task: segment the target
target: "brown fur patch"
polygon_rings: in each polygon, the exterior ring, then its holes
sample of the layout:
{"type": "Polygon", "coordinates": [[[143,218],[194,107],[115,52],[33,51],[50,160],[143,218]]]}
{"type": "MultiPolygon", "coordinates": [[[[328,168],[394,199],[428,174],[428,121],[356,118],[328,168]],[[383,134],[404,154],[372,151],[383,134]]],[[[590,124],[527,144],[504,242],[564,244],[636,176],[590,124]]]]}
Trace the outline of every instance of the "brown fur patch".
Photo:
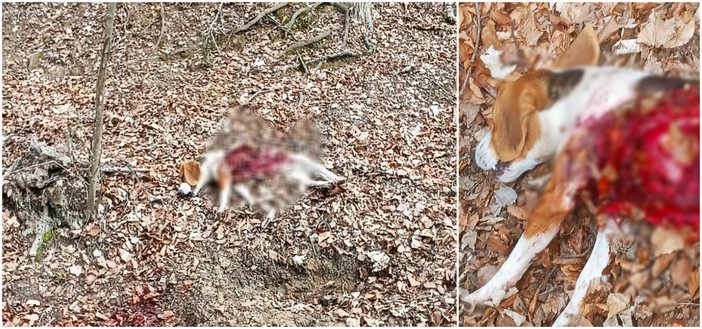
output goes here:
{"type": "Polygon", "coordinates": [[[552,68],[561,69],[571,68],[581,66],[592,66],[596,65],[599,59],[600,52],[599,41],[596,33],[591,25],[586,25],[581,32],[569,46],[567,50],[559,56],[552,68]]]}
{"type": "Polygon", "coordinates": [[[536,206],[528,218],[524,234],[525,237],[532,237],[550,230],[560,225],[565,218],[573,210],[573,203],[568,204],[565,198],[573,198],[575,195],[566,195],[566,189],[567,183],[573,179],[567,175],[567,165],[571,159],[566,152],[561,152],[554,163],[552,176],[539,198],[536,206]]]}
{"type": "Polygon", "coordinates": [[[179,171],[179,178],[181,182],[185,182],[192,186],[196,185],[200,178],[200,163],[190,160],[182,164],[179,171]]]}
{"type": "Polygon", "coordinates": [[[514,82],[505,82],[500,88],[493,110],[493,124],[491,145],[502,162],[523,159],[540,137],[541,129],[540,124],[536,115],[550,101],[547,92],[547,82],[551,73],[544,70],[538,70],[529,72],[514,82]]]}
{"type": "Polygon", "coordinates": [[[227,188],[231,183],[232,185],[232,178],[230,172],[225,164],[220,164],[217,169],[218,179],[218,186],[220,190],[227,188]]]}

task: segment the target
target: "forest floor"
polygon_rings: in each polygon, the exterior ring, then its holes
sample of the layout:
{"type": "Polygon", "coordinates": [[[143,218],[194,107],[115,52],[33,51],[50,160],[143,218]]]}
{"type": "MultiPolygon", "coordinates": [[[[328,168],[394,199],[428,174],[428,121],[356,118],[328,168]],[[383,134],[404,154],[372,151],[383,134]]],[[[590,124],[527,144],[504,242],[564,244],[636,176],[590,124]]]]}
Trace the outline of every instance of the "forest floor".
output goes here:
{"type": "MultiPolygon", "coordinates": [[[[128,325],[143,324],[209,326],[456,325],[456,253],[455,166],[455,23],[445,18],[446,4],[376,4],[372,35],[364,24],[351,20],[347,45],[343,45],[344,15],[331,5],[318,6],[289,29],[277,27],[305,4],[291,4],[267,16],[244,32],[232,33],[271,4],[145,4],[118,4],[112,54],[108,64],[102,160],[106,166],[147,168],[150,172],[105,174],[102,180],[101,217],[81,230],[57,227],[38,258],[27,256],[33,237],[6,206],[2,214],[2,325],[128,325]],[[326,151],[324,165],[347,180],[333,191],[311,189],[266,228],[261,227],[261,215],[237,206],[224,218],[215,217],[216,193],[211,189],[199,200],[177,197],[179,164],[204,153],[227,111],[244,102],[281,131],[308,117],[317,121],[326,151]],[[362,55],[309,66],[307,75],[296,68],[297,55],[283,53],[289,45],[326,30],[332,36],[298,52],[306,60],[348,48],[362,55]],[[374,272],[374,259],[380,252],[387,256],[387,265],[374,272]],[[376,48],[369,52],[367,40],[376,48]]],[[[107,4],[17,3],[3,4],[2,77],[2,172],[28,149],[32,139],[65,151],[66,131],[72,130],[74,155],[78,161],[87,162],[93,127],[95,88],[102,44],[107,4]]]]}
{"type": "MultiPolygon", "coordinates": [[[[538,181],[550,172],[550,164],[546,163],[529,172],[515,182],[506,184],[495,181],[492,175],[474,164],[471,153],[489,130],[488,126],[499,81],[493,78],[481,59],[490,47],[504,52],[498,57],[503,65],[517,65],[509,79],[514,79],[531,67],[546,68],[565,50],[585,24],[592,25],[600,38],[601,64],[638,68],[652,73],[699,79],[699,4],[614,3],[610,4],[576,3],[562,4],[480,4],[480,21],[476,15],[476,5],[462,2],[459,6],[459,83],[468,82],[459,100],[459,289],[474,291],[495,274],[522,233],[529,212],[535,205],[539,192],[538,181]],[[472,76],[464,80],[469,69],[472,76]]],[[[590,305],[581,325],[614,326],[699,326],[699,267],[700,263],[699,242],[687,248],[676,237],[642,226],[635,241],[624,241],[618,247],[611,271],[615,274],[610,282],[601,282],[585,301],[590,305]],[[665,253],[657,252],[668,247],[665,253]]],[[[517,285],[518,293],[504,300],[497,306],[469,313],[463,307],[459,307],[459,326],[550,326],[566,305],[578,274],[587,257],[568,257],[586,252],[596,233],[593,217],[583,206],[578,206],[561,226],[560,234],[544,252],[540,253],[517,285]]]]}

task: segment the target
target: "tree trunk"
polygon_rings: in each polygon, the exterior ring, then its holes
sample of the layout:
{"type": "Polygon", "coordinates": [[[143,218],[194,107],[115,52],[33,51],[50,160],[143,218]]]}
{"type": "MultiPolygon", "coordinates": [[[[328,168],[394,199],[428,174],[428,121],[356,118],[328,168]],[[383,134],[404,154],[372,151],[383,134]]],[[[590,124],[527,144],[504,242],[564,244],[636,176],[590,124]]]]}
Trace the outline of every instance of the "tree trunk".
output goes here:
{"type": "Polygon", "coordinates": [[[88,196],[87,205],[91,216],[95,216],[96,212],[96,195],[100,178],[100,172],[99,167],[102,150],[101,141],[102,143],[104,107],[104,99],[105,79],[107,64],[111,52],[112,40],[112,34],[116,5],[116,3],[110,2],[108,8],[106,22],[105,36],[103,48],[98,74],[97,86],[96,87],[94,133],[91,149],[90,160],[90,165],[88,175],[88,196]]]}

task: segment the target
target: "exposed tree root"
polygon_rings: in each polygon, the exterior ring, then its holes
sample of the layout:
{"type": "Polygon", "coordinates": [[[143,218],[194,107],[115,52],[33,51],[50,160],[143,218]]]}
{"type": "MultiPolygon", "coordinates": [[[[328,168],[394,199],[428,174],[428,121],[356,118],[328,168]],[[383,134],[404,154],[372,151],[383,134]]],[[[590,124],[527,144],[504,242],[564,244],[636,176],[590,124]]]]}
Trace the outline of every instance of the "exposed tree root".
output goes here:
{"type": "Polygon", "coordinates": [[[282,3],[276,4],[266,9],[260,13],[253,19],[246,24],[236,29],[233,33],[235,34],[247,30],[268,14],[269,14],[278,10],[288,5],[287,1],[282,3]]]}
{"type": "Polygon", "coordinates": [[[312,64],[324,61],[335,59],[342,57],[356,57],[361,55],[360,53],[349,50],[344,50],[339,52],[333,53],[318,57],[307,62],[307,64],[312,64]]]}
{"type": "Polygon", "coordinates": [[[318,2],[309,7],[305,7],[300,9],[295,12],[294,12],[289,21],[289,22],[284,25],[288,30],[291,29],[297,17],[301,14],[307,11],[312,11],[317,7],[323,4],[323,2],[318,2]]]}
{"type": "MultiPolygon", "coordinates": [[[[308,65],[326,61],[333,60],[344,57],[357,57],[361,55],[361,53],[355,52],[349,49],[329,54],[318,57],[306,62],[301,60],[303,65],[310,66],[308,65]]],[[[285,67],[282,72],[298,67],[302,64],[299,63],[295,63],[285,67]]]]}
{"type": "Polygon", "coordinates": [[[311,38],[304,40],[298,42],[288,47],[283,53],[287,53],[293,50],[312,44],[330,36],[331,32],[332,31],[326,30],[311,38]]]}

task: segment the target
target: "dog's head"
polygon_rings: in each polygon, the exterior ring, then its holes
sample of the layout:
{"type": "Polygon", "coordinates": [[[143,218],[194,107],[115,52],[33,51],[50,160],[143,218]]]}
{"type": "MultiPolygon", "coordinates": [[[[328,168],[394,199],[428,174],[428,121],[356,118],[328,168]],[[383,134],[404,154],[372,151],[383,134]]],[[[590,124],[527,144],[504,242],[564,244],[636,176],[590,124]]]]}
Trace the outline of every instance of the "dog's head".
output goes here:
{"type": "Polygon", "coordinates": [[[179,194],[186,195],[190,193],[193,185],[194,187],[200,179],[200,163],[191,160],[183,163],[180,167],[179,171],[178,178],[181,182],[178,192],[179,194]]]}
{"type": "MultiPolygon", "coordinates": [[[[493,107],[491,131],[481,141],[476,148],[475,161],[484,170],[496,170],[496,179],[505,182],[513,181],[526,171],[547,159],[543,157],[526,156],[533,151],[552,154],[551,145],[540,145],[544,143],[541,137],[543,128],[539,120],[538,114],[550,105],[559,91],[558,84],[565,83],[564,79],[572,79],[573,75],[557,75],[548,70],[532,70],[515,81],[505,81],[499,87],[495,103],[493,107]]],[[[554,68],[570,68],[580,66],[594,66],[599,58],[599,45],[596,33],[590,26],[586,26],[570,46],[556,61],[554,68]]]]}

